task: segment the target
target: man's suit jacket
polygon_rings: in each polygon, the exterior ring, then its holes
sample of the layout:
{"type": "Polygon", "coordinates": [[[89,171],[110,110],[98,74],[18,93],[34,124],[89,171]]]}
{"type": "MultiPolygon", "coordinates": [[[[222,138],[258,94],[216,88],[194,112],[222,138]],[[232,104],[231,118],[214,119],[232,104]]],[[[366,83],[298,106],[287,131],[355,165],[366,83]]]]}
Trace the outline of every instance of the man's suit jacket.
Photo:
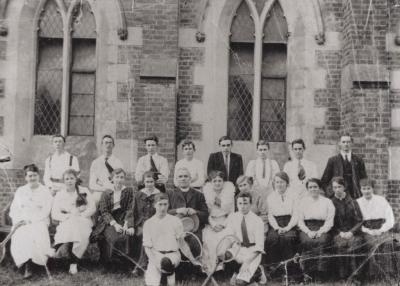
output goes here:
{"type": "MultiPolygon", "coordinates": [[[[336,176],[343,177],[344,173],[343,169],[344,161],[342,156],[343,155],[339,154],[330,158],[329,158],[328,162],[321,179],[322,184],[326,194],[329,198],[333,196],[333,192],[331,188],[331,179],[336,176]]],[[[351,155],[352,175],[353,187],[353,191],[356,197],[352,199],[355,199],[362,196],[360,189],[360,180],[367,177],[366,169],[364,162],[362,158],[352,153],[351,155]]]]}
{"type": "Polygon", "coordinates": [[[207,223],[208,219],[208,207],[207,207],[204,195],[200,192],[192,188],[189,189],[186,196],[186,201],[182,191],[178,188],[174,188],[176,189],[167,192],[169,199],[169,208],[168,213],[172,215],[177,215],[176,209],[181,208],[191,208],[197,211],[197,215],[199,219],[200,223],[200,229],[207,223]]]}
{"type": "Polygon", "coordinates": [[[243,167],[243,163],[242,156],[239,154],[234,153],[230,153],[229,168],[229,176],[230,177],[226,178],[226,170],[225,166],[224,159],[222,152],[211,153],[208,161],[207,170],[207,174],[208,174],[212,171],[220,171],[224,172],[226,180],[236,184],[236,181],[239,176],[244,174],[243,167]]]}

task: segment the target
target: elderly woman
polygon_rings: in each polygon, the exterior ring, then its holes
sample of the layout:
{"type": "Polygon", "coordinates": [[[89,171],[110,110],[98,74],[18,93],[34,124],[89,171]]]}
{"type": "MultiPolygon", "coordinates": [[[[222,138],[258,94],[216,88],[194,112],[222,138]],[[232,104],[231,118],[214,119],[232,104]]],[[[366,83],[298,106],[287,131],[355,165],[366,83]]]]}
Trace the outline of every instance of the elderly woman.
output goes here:
{"type": "Polygon", "coordinates": [[[53,221],[59,221],[54,238],[54,244],[58,250],[55,256],[61,256],[61,246],[64,245],[68,250],[71,261],[69,271],[70,274],[76,274],[78,271],[77,266],[79,261],[82,257],[89,243],[89,237],[91,233],[93,224],[91,217],[96,211],[95,201],[88,189],[80,186],[78,182],[78,172],[73,169],[67,169],[63,175],[63,181],[66,187],[56,193],[51,214],[53,221]]]}
{"type": "Polygon", "coordinates": [[[113,185],[113,190],[107,190],[102,196],[99,203],[99,218],[96,226],[92,234],[93,240],[98,240],[101,260],[105,267],[109,270],[112,268],[111,263],[112,255],[115,249],[121,256],[130,254],[132,238],[134,234],[133,207],[132,208],[133,199],[133,189],[124,186],[124,182],[126,174],[124,170],[120,168],[116,168],[111,175],[111,181],[113,185]]]}
{"type": "MultiPolygon", "coordinates": [[[[336,210],[335,212],[334,223],[332,230],[333,240],[336,251],[339,254],[357,254],[362,243],[362,239],[360,235],[359,236],[362,223],[362,216],[358,205],[345,190],[345,180],[341,177],[334,177],[331,182],[332,189],[334,193],[332,200],[336,210]]],[[[356,257],[342,257],[338,256],[336,260],[336,270],[340,279],[347,279],[357,268],[357,261],[356,257]]]]}
{"type": "Polygon", "coordinates": [[[282,261],[293,257],[297,251],[298,237],[296,226],[298,221],[297,206],[298,205],[297,196],[292,192],[288,192],[289,180],[289,176],[284,172],[279,172],[274,176],[273,183],[274,192],[271,193],[267,199],[268,213],[268,218],[270,229],[267,234],[266,241],[266,253],[268,253],[269,262],[274,263],[282,261]]]}
{"type": "Polygon", "coordinates": [[[252,197],[251,211],[257,215],[263,220],[264,226],[264,233],[267,233],[268,229],[267,203],[266,194],[265,192],[261,192],[255,185],[254,187],[254,182],[253,178],[248,176],[242,175],[236,181],[236,185],[240,192],[245,192],[249,193],[252,197]]]}
{"type": "Polygon", "coordinates": [[[48,189],[39,183],[39,170],[37,166],[33,164],[24,167],[25,180],[27,184],[17,189],[11,205],[9,214],[12,220],[13,228],[17,228],[12,236],[11,241],[11,254],[17,267],[24,268],[24,278],[28,278],[32,276],[31,267],[32,262],[41,265],[46,265],[48,257],[54,255],[54,251],[51,247],[49,234],[48,230],[49,220],[53,197],[48,189]]]}
{"type": "Polygon", "coordinates": [[[219,171],[212,171],[209,176],[210,182],[205,185],[203,189],[204,194],[209,213],[209,223],[203,230],[203,259],[202,264],[206,272],[210,272],[215,268],[217,261],[217,256],[224,254],[224,249],[217,250],[218,243],[228,234],[225,227],[225,221],[229,214],[234,212],[234,201],[235,187],[230,181],[224,181],[224,174],[219,171]]]}
{"type": "MultiPolygon", "coordinates": [[[[369,255],[373,251],[386,253],[394,252],[393,245],[393,239],[391,231],[394,225],[394,217],[392,208],[386,199],[382,196],[374,194],[374,182],[369,179],[362,179],[360,182],[362,197],[356,200],[360,208],[363,220],[361,229],[366,248],[369,255]]],[[[367,268],[367,272],[370,277],[375,278],[385,274],[397,274],[397,270],[393,264],[393,258],[399,258],[394,255],[372,255],[368,262],[367,268]]]]}
{"type": "Polygon", "coordinates": [[[319,278],[324,278],[326,269],[326,260],[321,257],[325,251],[325,247],[329,242],[330,237],[328,233],[331,229],[334,223],[335,208],[331,200],[320,195],[321,191],[321,181],[318,179],[312,178],[307,181],[306,185],[309,195],[304,197],[299,204],[298,226],[301,231],[299,236],[300,240],[300,247],[302,250],[302,256],[320,257],[315,259],[304,260],[303,269],[306,274],[314,274],[319,276],[319,278]]]}
{"type": "Polygon", "coordinates": [[[193,157],[196,150],[194,142],[190,140],[184,140],[182,143],[182,147],[183,159],[179,160],[175,166],[174,181],[175,186],[179,185],[178,184],[177,171],[181,168],[186,168],[190,171],[191,179],[190,187],[200,190],[203,186],[205,181],[204,166],[203,162],[193,157]]]}

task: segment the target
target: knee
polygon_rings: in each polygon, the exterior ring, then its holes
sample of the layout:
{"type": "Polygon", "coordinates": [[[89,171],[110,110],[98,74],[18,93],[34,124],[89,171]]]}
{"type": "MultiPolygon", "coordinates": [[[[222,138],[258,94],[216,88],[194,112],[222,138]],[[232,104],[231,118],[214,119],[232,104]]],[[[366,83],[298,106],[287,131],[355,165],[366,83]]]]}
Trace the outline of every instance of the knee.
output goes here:
{"type": "Polygon", "coordinates": [[[165,257],[164,256],[161,260],[161,271],[167,275],[170,275],[174,273],[175,267],[171,260],[169,258],[165,257]]]}

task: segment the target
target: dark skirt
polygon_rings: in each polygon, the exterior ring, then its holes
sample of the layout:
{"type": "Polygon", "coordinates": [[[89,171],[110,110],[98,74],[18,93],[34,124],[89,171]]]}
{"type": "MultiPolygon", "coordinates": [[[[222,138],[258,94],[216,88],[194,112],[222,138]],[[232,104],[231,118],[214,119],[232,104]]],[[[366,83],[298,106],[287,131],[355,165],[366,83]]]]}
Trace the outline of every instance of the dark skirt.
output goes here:
{"type": "MultiPolygon", "coordinates": [[[[299,235],[300,243],[300,247],[302,252],[303,264],[303,269],[306,273],[321,272],[325,272],[327,269],[327,265],[328,259],[323,257],[326,253],[326,247],[330,241],[330,237],[328,233],[324,233],[318,238],[311,238],[305,233],[302,230],[299,235]]],[[[305,223],[308,228],[312,231],[318,231],[325,221],[319,220],[306,220],[305,223]]]]}
{"type": "MultiPolygon", "coordinates": [[[[266,263],[276,263],[291,258],[296,254],[298,245],[298,233],[296,228],[293,228],[289,231],[283,234],[279,234],[276,230],[270,227],[266,237],[265,249],[266,253],[266,263]]],[[[283,227],[287,226],[292,216],[288,215],[286,216],[276,216],[275,218],[279,226],[283,227]]]]}
{"type": "MultiPolygon", "coordinates": [[[[356,235],[349,239],[343,239],[338,233],[333,239],[334,247],[336,254],[350,255],[352,254],[357,255],[361,253],[361,249],[363,241],[362,237],[356,235]]],[[[355,256],[350,257],[344,256],[346,257],[337,257],[333,260],[334,262],[336,273],[339,279],[347,279],[356,271],[362,260],[362,258],[355,256]]]]}

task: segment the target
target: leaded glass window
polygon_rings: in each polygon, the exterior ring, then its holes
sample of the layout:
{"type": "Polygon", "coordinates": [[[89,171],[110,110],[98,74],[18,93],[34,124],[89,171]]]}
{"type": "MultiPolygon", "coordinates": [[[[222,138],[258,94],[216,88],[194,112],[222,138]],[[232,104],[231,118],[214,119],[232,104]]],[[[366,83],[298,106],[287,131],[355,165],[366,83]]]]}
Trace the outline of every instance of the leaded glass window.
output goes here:
{"type": "MultiPolygon", "coordinates": [[[[248,141],[261,138],[273,142],[283,142],[286,138],[286,81],[287,71],[286,67],[287,55],[287,39],[288,35],[287,24],[279,1],[275,1],[268,13],[263,26],[259,23],[254,23],[246,1],[242,1],[233,20],[231,27],[228,107],[228,133],[233,140],[243,140],[248,141]],[[263,35],[255,35],[255,28],[257,24],[262,27],[263,35]],[[259,44],[262,48],[258,55],[255,54],[255,44],[259,44]],[[257,69],[254,64],[257,59],[261,64],[261,68],[257,69]]],[[[256,11],[260,14],[266,2],[265,0],[252,0],[256,11]]]]}
{"type": "MultiPolygon", "coordinates": [[[[45,5],[39,21],[37,70],[34,125],[34,134],[41,135],[49,135],[59,133],[66,135],[94,135],[96,64],[96,28],[95,19],[90,6],[87,0],[76,2],[72,15],[70,33],[65,37],[61,9],[54,0],[48,0],[45,5]],[[62,51],[64,46],[70,47],[66,54],[62,51]],[[63,65],[63,62],[69,62],[71,65],[63,65]],[[67,45],[63,44],[67,41],[67,45]]],[[[66,1],[67,7],[71,1],[66,1]]]]}

